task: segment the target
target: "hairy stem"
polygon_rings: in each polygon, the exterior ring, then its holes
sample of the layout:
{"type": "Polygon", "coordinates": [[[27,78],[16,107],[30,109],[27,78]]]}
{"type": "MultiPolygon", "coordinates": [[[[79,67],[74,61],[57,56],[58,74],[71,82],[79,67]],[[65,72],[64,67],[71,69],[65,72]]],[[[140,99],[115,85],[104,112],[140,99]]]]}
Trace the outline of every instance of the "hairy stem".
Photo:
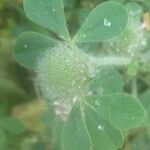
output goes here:
{"type": "Polygon", "coordinates": [[[98,65],[96,66],[110,66],[108,65],[112,66],[110,65],[119,66],[125,66],[129,65],[132,61],[132,58],[130,57],[125,57],[111,56],[107,56],[103,57],[100,57],[93,61],[98,65]]]}

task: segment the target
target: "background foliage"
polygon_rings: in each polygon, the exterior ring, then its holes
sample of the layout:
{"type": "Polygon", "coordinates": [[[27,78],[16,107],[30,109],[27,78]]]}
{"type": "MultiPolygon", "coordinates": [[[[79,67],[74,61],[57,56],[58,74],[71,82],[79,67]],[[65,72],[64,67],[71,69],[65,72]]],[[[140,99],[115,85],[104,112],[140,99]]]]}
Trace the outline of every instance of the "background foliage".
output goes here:
{"type": "MultiPolygon", "coordinates": [[[[59,118],[55,118],[51,106],[46,107],[46,105],[40,95],[38,88],[34,86],[34,73],[30,70],[21,67],[17,64],[12,56],[12,50],[17,36],[26,31],[35,31],[58,38],[55,34],[39,26],[28,20],[24,13],[22,6],[22,0],[0,0],[0,149],[5,150],[51,150],[59,150],[60,146],[60,138],[59,131],[61,130],[63,122],[59,118]]],[[[134,69],[138,66],[135,62],[129,69],[129,73],[134,74],[138,73],[137,77],[130,77],[125,75],[122,69],[119,70],[124,80],[124,88],[121,80],[119,88],[123,88],[125,92],[137,94],[146,110],[146,115],[144,123],[139,128],[129,131],[129,135],[124,131],[125,142],[120,150],[150,150],[150,88],[149,90],[150,83],[150,68],[149,63],[140,66],[140,69],[134,69]]],[[[70,32],[71,32],[73,36],[77,29],[82,25],[85,18],[93,8],[104,0],[64,0],[65,8],[65,13],[70,32]]],[[[144,13],[141,20],[146,21],[147,39],[149,39],[150,23],[150,2],[147,0],[131,0],[136,2],[142,6],[144,13]]],[[[101,45],[99,44],[93,43],[92,47],[86,49],[93,49],[97,52],[101,45]]],[[[148,58],[150,54],[149,51],[150,46],[148,43],[144,51],[145,51],[148,58]]],[[[112,0],[125,4],[132,1],[130,0],[112,0]]],[[[111,88],[106,86],[106,92],[110,92],[111,88]]],[[[105,86],[106,85],[103,77],[97,81],[103,81],[105,86]]],[[[119,87],[112,87],[115,91],[119,87]]],[[[74,119],[79,118],[81,116],[75,116],[74,119]]]]}

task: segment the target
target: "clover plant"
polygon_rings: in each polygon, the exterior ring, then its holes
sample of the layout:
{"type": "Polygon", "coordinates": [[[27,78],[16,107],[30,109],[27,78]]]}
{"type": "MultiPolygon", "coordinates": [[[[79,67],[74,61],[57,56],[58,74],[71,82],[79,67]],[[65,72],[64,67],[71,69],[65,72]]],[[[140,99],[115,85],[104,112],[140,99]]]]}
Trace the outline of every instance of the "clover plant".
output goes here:
{"type": "Polygon", "coordinates": [[[56,117],[64,122],[63,128],[60,135],[61,143],[60,149],[65,150],[116,150],[121,147],[124,141],[124,133],[129,131],[129,129],[136,128],[143,122],[145,114],[144,108],[140,103],[136,95],[124,93],[124,82],[123,77],[116,69],[125,68],[127,77],[136,76],[138,69],[138,64],[140,63],[143,49],[146,44],[146,40],[144,36],[144,31],[141,24],[142,10],[136,3],[129,3],[125,6],[119,3],[111,1],[101,3],[90,12],[77,32],[73,36],[68,30],[65,18],[63,0],[24,0],[24,11],[29,19],[46,29],[51,31],[55,36],[49,36],[31,31],[30,32],[26,32],[19,36],[15,45],[13,54],[17,62],[23,66],[34,70],[36,74],[35,79],[36,86],[40,88],[42,94],[48,103],[50,103],[54,111],[56,117]],[[101,42],[103,46],[97,54],[92,53],[92,47],[90,53],[85,49],[85,45],[91,47],[101,42]]]}

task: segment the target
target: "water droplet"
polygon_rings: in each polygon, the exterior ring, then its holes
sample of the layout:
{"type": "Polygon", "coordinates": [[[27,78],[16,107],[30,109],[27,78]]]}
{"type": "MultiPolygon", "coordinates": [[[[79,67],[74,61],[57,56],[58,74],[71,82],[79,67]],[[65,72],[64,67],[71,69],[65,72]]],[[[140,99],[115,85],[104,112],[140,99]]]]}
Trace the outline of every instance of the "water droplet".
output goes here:
{"type": "Polygon", "coordinates": [[[109,21],[105,18],[104,19],[104,26],[110,27],[111,26],[111,22],[109,21]]]}
{"type": "Polygon", "coordinates": [[[104,127],[102,125],[98,125],[97,128],[99,130],[104,131],[104,127]]]}
{"type": "Polygon", "coordinates": [[[135,120],[135,118],[136,117],[132,116],[132,120],[135,120]]]}

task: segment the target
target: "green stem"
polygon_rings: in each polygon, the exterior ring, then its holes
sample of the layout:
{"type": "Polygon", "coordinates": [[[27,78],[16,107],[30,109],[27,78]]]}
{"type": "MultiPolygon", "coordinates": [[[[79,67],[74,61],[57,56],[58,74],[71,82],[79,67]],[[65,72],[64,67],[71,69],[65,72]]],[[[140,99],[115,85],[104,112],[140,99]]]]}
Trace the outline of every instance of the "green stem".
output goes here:
{"type": "Polygon", "coordinates": [[[132,93],[136,98],[138,96],[137,91],[137,78],[135,77],[133,77],[132,82],[132,93]]]}
{"type": "Polygon", "coordinates": [[[96,64],[98,66],[110,66],[108,65],[112,66],[110,65],[115,66],[125,66],[129,65],[132,61],[132,58],[130,57],[126,57],[112,56],[106,56],[104,57],[100,57],[96,59],[93,59],[93,60],[96,64]]]}

